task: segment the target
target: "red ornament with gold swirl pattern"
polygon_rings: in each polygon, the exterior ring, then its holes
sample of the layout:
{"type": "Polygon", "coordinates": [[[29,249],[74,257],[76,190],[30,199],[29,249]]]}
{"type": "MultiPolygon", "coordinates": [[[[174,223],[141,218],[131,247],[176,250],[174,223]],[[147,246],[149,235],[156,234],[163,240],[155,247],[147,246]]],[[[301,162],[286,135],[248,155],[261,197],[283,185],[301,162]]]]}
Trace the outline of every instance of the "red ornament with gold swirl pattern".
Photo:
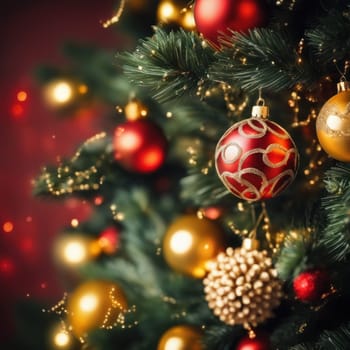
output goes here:
{"type": "Polygon", "coordinates": [[[266,119],[268,115],[268,107],[264,105],[263,99],[259,99],[257,105],[253,107],[251,118],[236,123],[228,129],[219,141],[216,148],[215,157],[216,170],[221,180],[231,193],[240,198],[251,202],[261,200],[265,200],[274,197],[282,192],[294,179],[298,168],[299,156],[298,152],[293,140],[286,130],[276,123],[266,119]]]}

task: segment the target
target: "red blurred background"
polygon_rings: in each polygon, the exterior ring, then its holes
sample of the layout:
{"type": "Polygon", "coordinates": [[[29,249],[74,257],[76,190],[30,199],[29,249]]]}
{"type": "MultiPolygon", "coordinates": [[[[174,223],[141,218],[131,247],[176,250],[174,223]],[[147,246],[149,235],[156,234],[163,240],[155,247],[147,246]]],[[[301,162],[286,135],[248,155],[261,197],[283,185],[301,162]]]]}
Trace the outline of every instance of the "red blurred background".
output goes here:
{"type": "Polygon", "coordinates": [[[0,119],[1,161],[0,184],[1,188],[0,205],[0,323],[3,327],[10,324],[11,311],[17,300],[28,298],[43,300],[48,303],[55,302],[62,297],[63,287],[55,269],[52,257],[52,246],[53,240],[63,226],[69,224],[73,218],[81,219],[89,213],[88,205],[72,200],[65,202],[36,198],[32,194],[32,181],[40,172],[43,165],[56,164],[58,157],[71,156],[82,142],[101,130],[98,108],[93,109],[81,116],[73,118],[60,118],[47,107],[42,97],[42,90],[35,81],[33,71],[42,63],[57,65],[65,64],[60,49],[67,40],[91,44],[103,48],[117,49],[121,39],[110,29],[103,29],[100,22],[111,17],[116,4],[114,0],[94,1],[71,0],[48,1],[43,0],[27,1],[11,0],[2,2],[0,26],[1,30],[0,43],[1,60],[0,69],[0,119]]]}

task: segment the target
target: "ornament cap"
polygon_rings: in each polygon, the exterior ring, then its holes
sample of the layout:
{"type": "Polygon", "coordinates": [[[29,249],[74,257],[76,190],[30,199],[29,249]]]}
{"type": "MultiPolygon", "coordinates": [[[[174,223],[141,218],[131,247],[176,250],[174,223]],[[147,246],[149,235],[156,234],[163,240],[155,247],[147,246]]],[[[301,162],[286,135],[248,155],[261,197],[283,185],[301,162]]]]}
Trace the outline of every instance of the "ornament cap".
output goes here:
{"type": "Polygon", "coordinates": [[[242,248],[246,249],[244,250],[249,250],[249,251],[253,250],[257,250],[259,247],[259,241],[255,239],[247,238],[243,240],[242,244],[242,248]]]}
{"type": "Polygon", "coordinates": [[[337,83],[337,89],[338,93],[341,92],[345,91],[349,91],[350,89],[350,82],[345,80],[343,81],[339,81],[341,82],[337,83]]]}
{"type": "Polygon", "coordinates": [[[265,105],[256,105],[252,107],[252,117],[264,118],[265,120],[269,115],[269,107],[265,105]]]}

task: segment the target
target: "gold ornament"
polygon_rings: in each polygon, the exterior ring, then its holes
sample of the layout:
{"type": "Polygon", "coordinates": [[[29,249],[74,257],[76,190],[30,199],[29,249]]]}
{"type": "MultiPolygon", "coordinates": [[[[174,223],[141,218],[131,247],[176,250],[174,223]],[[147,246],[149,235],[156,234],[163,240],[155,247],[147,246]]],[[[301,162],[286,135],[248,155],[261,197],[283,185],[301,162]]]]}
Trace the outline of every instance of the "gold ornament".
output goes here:
{"type": "Polygon", "coordinates": [[[277,278],[277,272],[272,266],[272,260],[268,256],[266,251],[257,251],[257,240],[245,239],[242,248],[235,249],[231,248],[227,248],[226,253],[220,253],[217,258],[216,262],[212,264],[210,271],[207,276],[203,281],[206,297],[209,307],[220,320],[229,325],[242,325],[247,329],[254,327],[273,316],[272,310],[280,304],[280,300],[282,296],[282,284],[277,278]]]}
{"type": "Polygon", "coordinates": [[[316,120],[316,130],[318,139],[321,146],[330,156],[339,161],[350,162],[350,83],[346,81],[343,81],[337,84],[338,93],[329,99],[322,107],[316,120]]]}
{"type": "Polygon", "coordinates": [[[81,265],[90,261],[100,254],[102,249],[96,242],[93,238],[84,235],[72,234],[61,234],[55,243],[55,255],[59,263],[63,263],[70,266],[77,266],[81,265]]]}
{"type": "Polygon", "coordinates": [[[164,23],[177,22],[180,15],[180,8],[173,1],[169,1],[165,0],[166,1],[161,1],[159,5],[158,4],[157,14],[157,18],[159,22],[164,23]]]}
{"type": "Polygon", "coordinates": [[[127,310],[127,302],[123,290],[116,284],[110,281],[92,280],[84,283],[79,286],[68,296],[67,307],[67,318],[74,334],[78,337],[82,337],[89,331],[99,328],[111,328],[119,323],[124,323],[124,315],[127,310]]]}
{"type": "Polygon", "coordinates": [[[58,324],[51,330],[50,334],[52,338],[52,345],[54,349],[61,350],[70,350],[75,348],[76,344],[76,340],[72,334],[65,328],[63,324],[58,324]]]}
{"type": "Polygon", "coordinates": [[[176,219],[169,227],[164,237],[163,244],[163,251],[164,257],[167,262],[174,270],[191,276],[197,278],[203,278],[207,271],[207,265],[219,252],[224,250],[223,233],[219,226],[209,219],[204,218],[200,219],[195,215],[185,215],[176,219]]]}
{"type": "Polygon", "coordinates": [[[157,350],[202,350],[203,348],[201,344],[202,334],[200,330],[196,327],[187,325],[178,325],[180,326],[175,326],[166,331],[161,338],[158,344],[157,350]]]}
{"type": "Polygon", "coordinates": [[[44,98],[47,104],[52,107],[57,108],[63,108],[71,106],[88,93],[88,88],[85,84],[79,83],[69,78],[63,78],[49,82],[44,88],[44,98]]]}

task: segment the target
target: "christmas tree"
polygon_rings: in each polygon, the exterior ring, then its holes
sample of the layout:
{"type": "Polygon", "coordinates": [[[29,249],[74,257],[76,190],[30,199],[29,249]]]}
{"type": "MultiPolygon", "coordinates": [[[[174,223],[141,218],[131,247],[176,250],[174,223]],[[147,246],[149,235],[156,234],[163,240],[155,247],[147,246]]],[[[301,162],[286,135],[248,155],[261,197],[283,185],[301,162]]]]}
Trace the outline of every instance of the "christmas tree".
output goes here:
{"type": "MultiPolygon", "coordinates": [[[[93,96],[111,107],[102,132],[84,142],[73,157],[45,168],[35,181],[34,193],[39,196],[63,199],[73,196],[90,203],[94,210],[87,220],[62,229],[55,246],[56,256],[67,276],[67,294],[44,315],[50,319],[51,349],[205,350],[254,349],[349,349],[350,329],[348,282],[350,245],[349,224],[350,145],[349,128],[350,85],[347,81],[350,55],[350,3],[339,0],[308,1],[304,0],[197,0],[191,3],[162,1],[156,4],[158,19],[148,35],[141,38],[133,50],[118,53],[116,57],[75,47],[68,50],[77,61],[74,72],[84,84],[76,84],[78,106],[93,96]],[[193,14],[194,26],[183,20],[193,14]]],[[[58,74],[53,68],[41,70],[42,81],[52,80],[58,74]]],[[[119,17],[127,13],[128,1],[121,1],[119,17]]],[[[63,110],[76,108],[70,103],[63,110]]]]}

